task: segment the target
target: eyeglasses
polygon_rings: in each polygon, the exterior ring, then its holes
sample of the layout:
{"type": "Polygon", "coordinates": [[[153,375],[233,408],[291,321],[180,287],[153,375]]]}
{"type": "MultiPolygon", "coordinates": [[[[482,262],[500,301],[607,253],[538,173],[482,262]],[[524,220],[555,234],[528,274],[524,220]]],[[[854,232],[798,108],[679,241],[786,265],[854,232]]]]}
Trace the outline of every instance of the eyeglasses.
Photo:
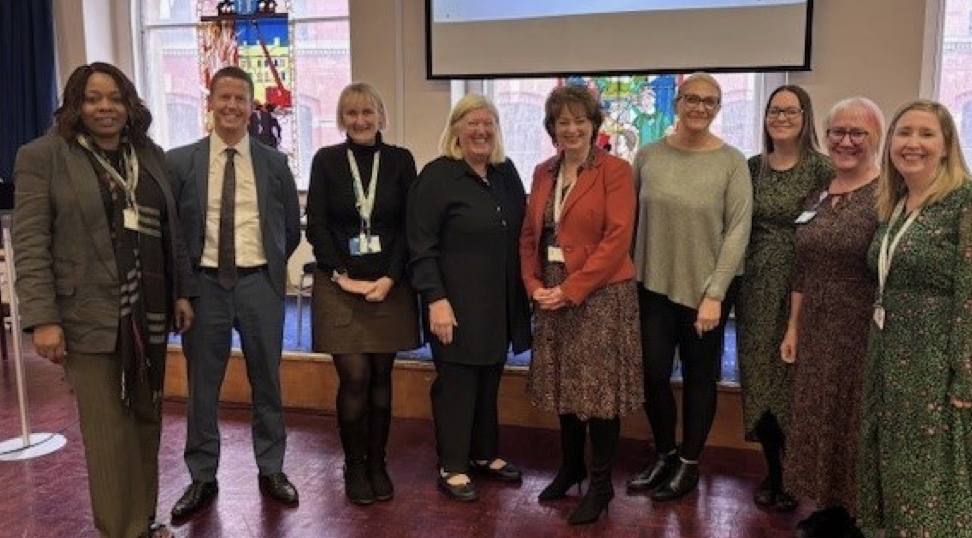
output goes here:
{"type": "Polygon", "coordinates": [[[782,115],[787,119],[794,119],[802,115],[803,111],[801,108],[795,107],[787,107],[785,108],[773,107],[768,109],[766,115],[768,119],[775,119],[782,115]]]}
{"type": "Polygon", "coordinates": [[[869,133],[866,131],[858,129],[846,129],[839,128],[835,129],[827,129],[827,136],[830,143],[835,144],[839,144],[843,141],[845,137],[848,137],[851,143],[855,145],[861,145],[867,137],[869,133]]]}
{"type": "Polygon", "coordinates": [[[710,111],[719,106],[719,99],[715,97],[706,97],[704,98],[696,94],[687,93],[679,96],[678,99],[683,101],[688,105],[692,107],[697,107],[701,105],[704,109],[710,111]]]}

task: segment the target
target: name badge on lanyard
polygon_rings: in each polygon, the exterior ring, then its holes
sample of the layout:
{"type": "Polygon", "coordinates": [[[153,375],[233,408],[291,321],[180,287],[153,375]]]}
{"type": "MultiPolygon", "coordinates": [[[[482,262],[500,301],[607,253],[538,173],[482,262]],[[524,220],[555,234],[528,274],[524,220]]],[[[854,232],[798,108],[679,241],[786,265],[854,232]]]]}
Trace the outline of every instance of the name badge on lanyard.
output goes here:
{"type": "Polygon", "coordinates": [[[139,209],[135,195],[139,179],[139,162],[136,153],[131,145],[127,146],[126,151],[122,154],[125,172],[127,177],[123,177],[105,157],[102,152],[92,147],[88,139],[83,136],[78,136],[77,140],[81,146],[90,152],[96,160],[105,170],[109,177],[121,190],[125,195],[126,206],[123,210],[123,224],[126,229],[134,231],[139,231],[139,209]]]}
{"type": "Polygon", "coordinates": [[[559,244],[559,229],[564,207],[569,194],[577,183],[577,177],[569,187],[564,187],[565,180],[562,166],[560,167],[555,185],[555,194],[553,210],[553,216],[556,233],[555,235],[558,245],[547,246],[547,261],[554,262],[565,263],[565,259],[563,251],[559,244]]]}
{"type": "Polygon", "coordinates": [[[883,302],[883,296],[895,253],[900,241],[917,218],[920,212],[920,208],[914,211],[907,219],[895,235],[891,238],[891,231],[894,225],[904,212],[905,200],[901,200],[895,208],[890,218],[884,235],[881,241],[878,259],[878,282],[877,299],[874,306],[873,320],[879,331],[884,329],[886,318],[886,312],[883,302]]]}
{"type": "Polygon", "coordinates": [[[371,218],[374,206],[377,189],[380,158],[380,151],[376,151],[374,155],[370,181],[367,192],[365,192],[361,178],[360,172],[352,151],[348,148],[347,155],[352,176],[356,205],[361,221],[359,236],[349,239],[349,251],[352,256],[381,253],[382,249],[379,235],[371,233],[371,218]]]}

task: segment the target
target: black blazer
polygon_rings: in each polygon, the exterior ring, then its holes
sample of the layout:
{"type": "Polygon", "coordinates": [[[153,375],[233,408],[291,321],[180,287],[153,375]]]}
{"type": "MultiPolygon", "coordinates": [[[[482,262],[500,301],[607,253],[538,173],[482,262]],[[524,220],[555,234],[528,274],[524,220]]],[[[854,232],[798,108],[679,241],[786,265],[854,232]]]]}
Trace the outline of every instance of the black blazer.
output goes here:
{"type": "Polygon", "coordinates": [[[316,154],[313,160],[307,197],[307,239],[313,248],[318,267],[328,273],[337,270],[347,271],[351,278],[371,280],[386,276],[397,282],[403,278],[408,252],[405,234],[405,209],[407,192],[416,179],[416,168],[413,156],[407,149],[382,143],[379,139],[375,147],[380,153],[378,184],[372,218],[372,233],[379,235],[382,249],[380,253],[351,257],[349,250],[349,240],[359,234],[361,223],[357,209],[347,151],[351,147],[355,153],[365,190],[370,186],[373,150],[350,142],[322,148],[316,154]]]}
{"type": "Polygon", "coordinates": [[[420,293],[425,304],[445,297],[449,300],[458,322],[452,343],[446,347],[430,336],[433,354],[437,360],[476,365],[487,365],[505,361],[510,344],[516,354],[530,347],[529,305],[520,275],[518,241],[525,210],[525,194],[521,180],[511,160],[488,167],[487,186],[464,161],[441,156],[424,167],[408,198],[407,233],[411,257],[410,266],[413,287],[420,293]]]}

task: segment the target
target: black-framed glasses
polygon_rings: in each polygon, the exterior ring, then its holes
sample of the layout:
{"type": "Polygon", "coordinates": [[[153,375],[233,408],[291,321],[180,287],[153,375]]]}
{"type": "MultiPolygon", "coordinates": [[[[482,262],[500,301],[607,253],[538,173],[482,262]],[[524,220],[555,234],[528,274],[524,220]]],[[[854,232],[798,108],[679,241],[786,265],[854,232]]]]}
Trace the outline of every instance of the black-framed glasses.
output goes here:
{"type": "Polygon", "coordinates": [[[798,107],[772,107],[767,110],[767,119],[776,119],[781,115],[790,120],[797,118],[803,114],[803,110],[798,107]]]}
{"type": "Polygon", "coordinates": [[[862,144],[869,134],[867,131],[859,129],[850,129],[836,128],[834,129],[828,129],[826,132],[829,142],[835,144],[839,144],[843,141],[845,137],[848,137],[851,143],[855,145],[859,145],[862,144]]]}
{"type": "Polygon", "coordinates": [[[687,93],[679,96],[678,99],[682,100],[688,105],[694,107],[698,107],[700,106],[709,111],[713,110],[719,106],[720,102],[718,98],[714,97],[703,97],[696,94],[687,93]]]}

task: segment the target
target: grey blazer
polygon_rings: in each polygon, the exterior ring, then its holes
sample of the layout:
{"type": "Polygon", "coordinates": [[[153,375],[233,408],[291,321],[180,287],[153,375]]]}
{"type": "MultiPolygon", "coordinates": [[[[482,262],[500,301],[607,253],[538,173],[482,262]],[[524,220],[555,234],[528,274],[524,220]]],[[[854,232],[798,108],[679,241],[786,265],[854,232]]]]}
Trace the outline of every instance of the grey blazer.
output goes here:
{"type": "MultiPolygon", "coordinates": [[[[17,156],[14,174],[16,189],[12,236],[15,255],[16,287],[24,326],[28,328],[55,322],[63,327],[68,350],[83,353],[110,353],[116,349],[120,302],[120,284],[112,240],[98,178],[84,149],[74,141],[68,142],[59,135],[49,134],[21,147],[17,156]]],[[[141,171],[159,185],[167,204],[166,246],[169,277],[173,298],[196,296],[195,285],[179,230],[175,203],[166,178],[161,148],[154,146],[137,150],[141,171]]]]}
{"type": "MultiPolygon", "coordinates": [[[[256,141],[250,137],[250,150],[256,186],[264,248],[268,263],[268,271],[273,286],[283,300],[286,292],[286,263],[300,242],[299,202],[295,183],[285,155],[256,141]]],[[[191,265],[198,270],[205,242],[205,218],[208,196],[210,145],[209,136],[197,142],[171,150],[165,154],[173,193],[178,206],[181,225],[191,265]]]]}

